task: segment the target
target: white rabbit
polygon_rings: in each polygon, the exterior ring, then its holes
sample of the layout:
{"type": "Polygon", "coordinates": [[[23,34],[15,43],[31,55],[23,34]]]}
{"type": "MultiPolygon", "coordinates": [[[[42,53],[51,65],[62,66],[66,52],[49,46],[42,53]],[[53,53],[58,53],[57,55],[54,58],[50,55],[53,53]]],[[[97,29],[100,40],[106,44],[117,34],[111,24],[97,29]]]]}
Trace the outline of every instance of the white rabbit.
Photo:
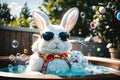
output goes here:
{"type": "Polygon", "coordinates": [[[70,55],[71,55],[70,59],[69,60],[71,67],[71,71],[74,72],[78,72],[83,71],[88,64],[88,61],[87,60],[82,53],[83,52],[77,51],[71,51],[70,55]]]}
{"type": "Polygon", "coordinates": [[[51,24],[48,16],[42,12],[38,12],[34,11],[33,14],[34,20],[38,28],[38,29],[42,35],[42,38],[37,40],[32,46],[32,52],[33,50],[34,54],[32,54],[30,58],[28,68],[27,66],[26,72],[29,74],[40,74],[44,73],[49,74],[57,74],[66,72],[70,70],[70,68],[67,62],[68,57],[66,56],[69,51],[71,50],[72,46],[70,42],[68,41],[67,37],[69,33],[72,29],[76,23],[79,15],[79,9],[74,7],[67,11],[63,17],[61,22],[60,25],[53,25],[51,24]],[[63,54],[62,60],[59,55],[62,55],[63,54]],[[51,57],[49,56],[53,56],[56,58],[51,57]],[[46,61],[49,60],[51,61],[46,61]],[[47,68],[46,66],[47,64],[47,68]],[[64,58],[66,59],[63,59],[64,58]]]}

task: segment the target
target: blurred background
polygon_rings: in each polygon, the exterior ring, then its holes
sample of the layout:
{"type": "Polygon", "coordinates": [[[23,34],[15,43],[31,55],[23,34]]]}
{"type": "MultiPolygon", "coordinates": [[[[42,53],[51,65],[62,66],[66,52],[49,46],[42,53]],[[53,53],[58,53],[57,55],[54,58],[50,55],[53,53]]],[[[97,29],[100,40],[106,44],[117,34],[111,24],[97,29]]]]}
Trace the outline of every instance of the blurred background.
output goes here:
{"type": "MultiPolygon", "coordinates": [[[[120,54],[119,51],[120,53],[120,0],[35,0],[1,0],[0,3],[0,25],[5,26],[17,27],[21,28],[25,27],[26,28],[35,29],[36,27],[35,23],[34,23],[32,15],[31,16],[32,11],[36,10],[40,10],[44,12],[50,17],[51,23],[55,24],[59,24],[62,17],[67,10],[73,7],[77,7],[78,8],[80,12],[78,20],[74,28],[71,32],[71,36],[74,37],[78,38],[78,40],[81,40],[81,43],[88,42],[101,43],[105,45],[104,49],[105,48],[112,48],[112,51],[114,47],[116,49],[114,50],[120,54]],[[117,48],[117,51],[116,50],[117,48]]],[[[100,47],[96,48],[97,52],[103,51],[102,50],[100,47]]],[[[101,54],[99,55],[101,56],[105,56],[107,55],[101,54]]],[[[74,39],[73,37],[72,39],[74,39]]],[[[1,35],[2,37],[2,34],[1,35]]],[[[94,46],[93,47],[94,49],[94,46]]],[[[107,56],[108,58],[108,55],[107,56]]]]}

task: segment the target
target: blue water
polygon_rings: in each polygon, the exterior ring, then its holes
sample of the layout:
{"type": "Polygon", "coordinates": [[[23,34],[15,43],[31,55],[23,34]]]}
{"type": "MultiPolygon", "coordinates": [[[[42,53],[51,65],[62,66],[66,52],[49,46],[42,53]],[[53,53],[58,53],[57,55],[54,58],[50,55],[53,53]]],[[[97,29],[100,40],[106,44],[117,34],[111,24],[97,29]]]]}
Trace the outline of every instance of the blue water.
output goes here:
{"type": "MultiPolygon", "coordinates": [[[[85,69],[80,71],[81,72],[73,72],[69,71],[69,72],[61,74],[56,74],[54,75],[63,76],[80,76],[91,75],[102,74],[106,74],[111,73],[119,71],[108,67],[101,66],[95,65],[93,65],[89,64],[85,69]]],[[[1,68],[0,71],[5,72],[9,72],[13,73],[18,74],[24,73],[27,66],[28,65],[24,65],[12,66],[11,64],[9,65],[7,66],[9,67],[1,68]]]]}

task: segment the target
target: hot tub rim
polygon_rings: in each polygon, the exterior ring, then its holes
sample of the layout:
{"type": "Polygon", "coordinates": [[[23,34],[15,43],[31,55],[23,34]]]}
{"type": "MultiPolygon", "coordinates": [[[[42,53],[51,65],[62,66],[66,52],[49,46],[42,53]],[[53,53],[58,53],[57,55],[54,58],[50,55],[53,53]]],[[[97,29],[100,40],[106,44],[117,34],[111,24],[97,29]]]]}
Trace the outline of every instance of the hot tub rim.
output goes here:
{"type": "MultiPolygon", "coordinates": [[[[107,74],[103,74],[93,75],[87,75],[83,77],[77,76],[62,76],[50,75],[46,75],[42,76],[44,75],[40,76],[41,75],[37,76],[27,75],[24,76],[20,74],[16,74],[5,72],[0,71],[0,77],[2,77],[6,78],[4,77],[8,78],[8,77],[12,78],[27,79],[98,79],[103,77],[103,75],[105,79],[106,78],[119,77],[120,79],[120,70],[119,72],[115,72],[107,74]],[[13,75],[10,75],[11,74],[13,75]],[[45,77],[46,76],[48,77],[45,77]]],[[[120,61],[118,59],[114,59],[104,58],[99,57],[85,56],[89,61],[103,62],[118,64],[120,65],[120,61]],[[110,62],[107,62],[108,61],[110,62]]],[[[9,56],[3,56],[5,57],[1,56],[0,57],[0,61],[9,61],[9,56]]]]}

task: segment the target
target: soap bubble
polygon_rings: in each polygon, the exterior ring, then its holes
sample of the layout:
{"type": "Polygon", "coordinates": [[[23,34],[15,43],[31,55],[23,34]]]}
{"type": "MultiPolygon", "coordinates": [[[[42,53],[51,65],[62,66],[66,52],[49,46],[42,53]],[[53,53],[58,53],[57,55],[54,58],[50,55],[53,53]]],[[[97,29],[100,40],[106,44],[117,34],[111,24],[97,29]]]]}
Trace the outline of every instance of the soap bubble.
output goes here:
{"type": "Polygon", "coordinates": [[[111,8],[112,6],[112,2],[108,2],[107,7],[107,8],[111,8]]]}
{"type": "Polygon", "coordinates": [[[113,12],[114,11],[117,9],[117,6],[114,5],[113,4],[111,8],[113,12]]]}
{"type": "Polygon", "coordinates": [[[106,27],[105,25],[106,29],[107,29],[111,28],[110,27],[108,24],[106,27]]]}
{"type": "Polygon", "coordinates": [[[86,17],[86,13],[85,12],[81,12],[80,15],[83,19],[84,18],[86,17]]]}
{"type": "Polygon", "coordinates": [[[9,58],[10,61],[14,61],[15,60],[15,56],[14,55],[10,55],[9,58]]]}
{"type": "Polygon", "coordinates": [[[97,51],[100,52],[101,50],[101,48],[97,48],[97,51]]]}
{"type": "Polygon", "coordinates": [[[119,11],[116,16],[117,20],[119,20],[120,22],[120,11],[119,11]]]}
{"type": "Polygon", "coordinates": [[[93,34],[96,35],[98,34],[96,30],[93,30],[93,34]]]}
{"type": "Polygon", "coordinates": [[[20,65],[18,65],[18,72],[20,73],[24,72],[25,68],[24,66],[20,65]]]}
{"type": "Polygon", "coordinates": [[[20,59],[21,53],[17,53],[16,56],[17,59],[20,59]]]}
{"type": "Polygon", "coordinates": [[[17,40],[13,40],[11,44],[13,48],[17,48],[19,46],[19,42],[17,40]]]}
{"type": "Polygon", "coordinates": [[[93,22],[90,22],[90,28],[92,29],[96,29],[96,25],[95,27],[94,24],[96,22],[91,21],[93,22]]]}
{"type": "Polygon", "coordinates": [[[13,72],[13,65],[12,64],[8,64],[8,70],[9,72],[13,72]]]}
{"type": "Polygon", "coordinates": [[[99,12],[103,14],[107,11],[106,10],[105,7],[99,7],[99,12]]]}
{"type": "Polygon", "coordinates": [[[120,10],[118,10],[117,9],[114,13],[115,18],[116,16],[119,11],[120,10]]]}
{"type": "Polygon", "coordinates": [[[22,51],[26,54],[29,52],[27,51],[29,50],[25,49],[22,51]]]}
{"type": "Polygon", "coordinates": [[[23,61],[27,60],[27,55],[23,54],[20,56],[21,61],[22,60],[23,61]]]}

